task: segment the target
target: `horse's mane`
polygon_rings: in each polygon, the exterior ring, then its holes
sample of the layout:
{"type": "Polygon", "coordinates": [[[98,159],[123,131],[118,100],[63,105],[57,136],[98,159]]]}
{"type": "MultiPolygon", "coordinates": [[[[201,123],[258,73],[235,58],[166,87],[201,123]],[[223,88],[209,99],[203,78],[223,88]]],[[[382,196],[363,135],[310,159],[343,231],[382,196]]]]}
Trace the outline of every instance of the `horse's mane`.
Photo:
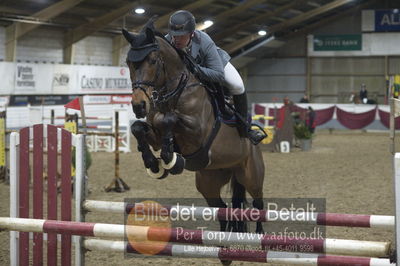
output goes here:
{"type": "Polygon", "coordinates": [[[176,52],[181,59],[184,64],[185,62],[184,57],[185,59],[185,54],[182,50],[178,49],[174,46],[171,43],[161,32],[154,30],[153,31],[156,37],[158,37],[165,41],[168,45],[170,47],[176,52]]]}
{"type": "Polygon", "coordinates": [[[155,36],[166,42],[169,47],[174,51],[175,51],[183,64],[192,74],[197,73],[197,75],[195,75],[196,78],[206,84],[207,83],[204,76],[200,76],[202,75],[202,71],[201,71],[191,55],[187,53],[180,49],[178,49],[174,46],[171,43],[163,34],[157,31],[153,28],[153,32],[155,36]]]}
{"type": "Polygon", "coordinates": [[[185,68],[194,75],[195,78],[201,82],[206,82],[205,78],[202,74],[201,70],[194,60],[190,54],[188,54],[182,50],[175,47],[165,36],[165,35],[155,29],[154,22],[157,18],[157,16],[153,16],[145,25],[140,31],[139,34],[132,36],[127,30],[123,29],[122,32],[125,37],[131,45],[131,49],[128,53],[128,59],[130,54],[132,51],[132,61],[134,62],[141,58],[143,60],[150,52],[158,50],[161,52],[166,52],[167,56],[171,56],[171,58],[177,64],[181,63],[183,68],[185,68]],[[162,46],[169,50],[165,51],[161,51],[161,46],[162,46]]]}

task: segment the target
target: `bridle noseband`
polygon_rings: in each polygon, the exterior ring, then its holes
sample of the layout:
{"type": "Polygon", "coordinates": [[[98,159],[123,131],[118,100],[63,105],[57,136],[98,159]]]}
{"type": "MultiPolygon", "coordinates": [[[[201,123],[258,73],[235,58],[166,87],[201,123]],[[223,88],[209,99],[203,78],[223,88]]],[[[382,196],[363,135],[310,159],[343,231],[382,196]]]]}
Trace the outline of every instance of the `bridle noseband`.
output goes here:
{"type": "Polygon", "coordinates": [[[156,83],[157,79],[160,75],[162,70],[164,71],[164,76],[165,74],[165,67],[163,59],[159,56],[156,61],[157,66],[156,73],[154,76],[154,77],[153,81],[148,81],[136,80],[136,81],[132,83],[132,89],[133,93],[136,89],[139,89],[143,91],[146,96],[149,100],[151,102],[154,104],[153,97],[154,99],[153,95],[150,95],[152,96],[148,95],[146,88],[142,86],[152,87],[153,89],[153,94],[156,90],[156,83]],[[161,67],[159,63],[161,60],[162,68],[161,67]]]}
{"type": "Polygon", "coordinates": [[[168,103],[172,98],[179,97],[185,87],[187,87],[187,83],[189,79],[189,73],[185,73],[184,70],[179,77],[171,79],[165,82],[164,86],[157,88],[156,84],[157,80],[160,76],[162,71],[166,79],[166,73],[165,64],[163,58],[159,54],[156,60],[157,68],[153,81],[145,81],[137,80],[132,84],[132,88],[133,92],[137,89],[142,90],[145,94],[149,101],[153,106],[155,108],[168,103]],[[179,78],[178,84],[174,90],[170,91],[167,90],[167,85],[173,82],[179,78]],[[146,88],[142,86],[152,87],[153,89],[151,96],[148,94],[146,88]]]}

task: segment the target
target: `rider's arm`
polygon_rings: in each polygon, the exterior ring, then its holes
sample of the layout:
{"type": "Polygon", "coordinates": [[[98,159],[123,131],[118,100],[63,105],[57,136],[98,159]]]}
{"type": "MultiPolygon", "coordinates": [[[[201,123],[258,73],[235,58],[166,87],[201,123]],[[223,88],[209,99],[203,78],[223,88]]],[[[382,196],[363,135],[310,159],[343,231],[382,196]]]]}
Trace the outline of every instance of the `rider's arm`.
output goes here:
{"type": "Polygon", "coordinates": [[[211,41],[206,43],[206,45],[202,47],[204,59],[204,65],[201,65],[200,68],[205,76],[210,80],[214,82],[223,82],[224,80],[224,67],[216,46],[214,42],[212,41],[211,41]]]}
{"type": "Polygon", "coordinates": [[[205,51],[204,66],[200,66],[200,68],[203,73],[210,81],[217,82],[222,82],[225,80],[224,73],[224,67],[222,64],[222,62],[217,50],[217,48],[214,43],[207,46],[205,51]]]}

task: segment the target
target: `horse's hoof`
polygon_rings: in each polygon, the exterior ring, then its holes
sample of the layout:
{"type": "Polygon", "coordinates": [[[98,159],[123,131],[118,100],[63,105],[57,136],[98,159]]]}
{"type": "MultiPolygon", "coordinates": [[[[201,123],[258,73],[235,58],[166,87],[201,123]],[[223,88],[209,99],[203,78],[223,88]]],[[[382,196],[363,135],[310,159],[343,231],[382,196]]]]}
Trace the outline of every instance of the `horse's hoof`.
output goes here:
{"type": "Polygon", "coordinates": [[[178,155],[177,157],[177,155],[174,151],[173,154],[173,156],[171,160],[168,164],[163,161],[165,160],[161,159],[161,166],[165,169],[169,170],[169,169],[173,168],[176,163],[178,155]]]}
{"type": "Polygon", "coordinates": [[[159,165],[158,169],[160,169],[156,172],[152,172],[154,171],[150,168],[146,168],[147,174],[152,177],[157,179],[161,179],[165,178],[168,174],[168,170],[165,170],[165,169],[161,167],[161,161],[163,160],[159,160],[159,165]]]}
{"type": "Polygon", "coordinates": [[[174,175],[181,174],[183,172],[185,165],[185,160],[181,155],[177,155],[176,163],[175,164],[169,171],[170,173],[174,175]]]}
{"type": "Polygon", "coordinates": [[[227,266],[232,264],[232,261],[230,260],[220,260],[222,265],[227,266]]]}

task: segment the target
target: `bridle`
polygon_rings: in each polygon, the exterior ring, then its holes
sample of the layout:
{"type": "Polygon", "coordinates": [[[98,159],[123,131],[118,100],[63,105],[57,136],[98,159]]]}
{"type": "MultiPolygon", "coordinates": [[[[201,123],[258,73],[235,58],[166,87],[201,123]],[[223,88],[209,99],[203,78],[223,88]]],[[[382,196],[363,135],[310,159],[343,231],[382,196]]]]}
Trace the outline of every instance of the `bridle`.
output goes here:
{"type": "Polygon", "coordinates": [[[151,81],[141,80],[139,79],[132,83],[132,92],[139,89],[144,93],[154,108],[160,107],[170,102],[171,99],[176,98],[174,105],[176,105],[178,99],[184,88],[199,85],[199,83],[191,84],[187,87],[187,83],[189,79],[189,72],[184,70],[179,76],[166,81],[162,87],[157,88],[157,79],[160,78],[160,74],[163,73],[165,79],[167,77],[166,72],[165,63],[162,57],[159,52],[154,64],[157,64],[156,74],[154,75],[154,79],[151,81]],[[178,85],[171,91],[168,90],[168,85],[170,84],[179,79],[178,85]],[[150,87],[153,88],[151,95],[150,96],[146,88],[150,87]]]}
{"type": "Polygon", "coordinates": [[[153,92],[156,91],[156,82],[158,77],[160,76],[162,70],[164,73],[164,77],[165,75],[165,68],[163,59],[161,57],[157,57],[156,62],[153,64],[157,64],[156,74],[154,75],[154,79],[151,81],[141,80],[139,79],[132,83],[132,92],[133,92],[137,89],[139,89],[143,91],[146,96],[149,100],[149,101],[153,103],[153,95],[151,96],[148,94],[146,88],[142,86],[152,87],[153,88],[153,92]],[[161,61],[161,65],[160,63],[161,61]],[[162,68],[161,66],[162,64],[162,68]]]}

